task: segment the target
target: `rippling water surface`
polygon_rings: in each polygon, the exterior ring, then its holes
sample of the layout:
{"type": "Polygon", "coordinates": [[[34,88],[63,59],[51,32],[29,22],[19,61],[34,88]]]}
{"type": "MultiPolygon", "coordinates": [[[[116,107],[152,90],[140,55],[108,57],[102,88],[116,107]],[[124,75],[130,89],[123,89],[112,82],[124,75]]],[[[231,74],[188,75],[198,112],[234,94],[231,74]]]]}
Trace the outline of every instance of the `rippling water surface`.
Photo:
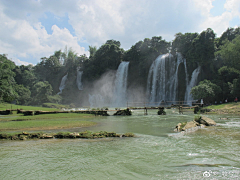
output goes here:
{"type": "MultiPolygon", "coordinates": [[[[205,178],[216,179],[240,179],[240,117],[232,115],[205,115],[216,121],[219,126],[206,128],[188,134],[174,133],[173,130],[178,122],[191,121],[194,117],[193,113],[180,115],[169,109],[166,116],[160,116],[156,115],[156,111],[150,111],[148,116],[143,116],[143,111],[135,111],[131,117],[97,117],[92,120],[98,122],[98,125],[87,129],[93,131],[105,130],[120,133],[132,132],[137,136],[133,138],[110,138],[89,140],[85,139],[64,139],[13,141],[0,141],[0,179],[108,179],[201,179],[205,178]],[[223,120],[222,117],[227,118],[223,120]]],[[[87,130],[76,128],[67,131],[77,132],[87,130]]]]}

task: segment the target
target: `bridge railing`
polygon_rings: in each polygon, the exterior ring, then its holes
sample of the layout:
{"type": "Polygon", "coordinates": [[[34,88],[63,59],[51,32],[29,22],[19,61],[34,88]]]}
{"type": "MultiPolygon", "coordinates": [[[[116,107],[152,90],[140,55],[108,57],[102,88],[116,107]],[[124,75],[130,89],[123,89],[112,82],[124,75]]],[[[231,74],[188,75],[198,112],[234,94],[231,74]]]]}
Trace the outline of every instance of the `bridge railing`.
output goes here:
{"type": "Polygon", "coordinates": [[[157,107],[161,106],[161,107],[178,106],[189,106],[200,105],[200,103],[196,103],[196,101],[162,101],[158,102],[127,102],[127,107],[157,107]]]}

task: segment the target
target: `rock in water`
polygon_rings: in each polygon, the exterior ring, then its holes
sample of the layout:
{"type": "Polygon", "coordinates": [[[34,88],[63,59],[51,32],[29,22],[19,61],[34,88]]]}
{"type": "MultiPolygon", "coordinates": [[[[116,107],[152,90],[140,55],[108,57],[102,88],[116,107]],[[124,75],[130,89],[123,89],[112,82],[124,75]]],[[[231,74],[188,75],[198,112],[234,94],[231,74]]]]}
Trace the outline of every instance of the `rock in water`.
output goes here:
{"type": "Polygon", "coordinates": [[[203,124],[207,126],[215,126],[216,124],[217,123],[213,120],[204,116],[200,116],[202,117],[200,118],[196,121],[200,124],[203,124]]]}
{"type": "Polygon", "coordinates": [[[187,122],[187,123],[182,129],[182,131],[186,131],[184,130],[192,128],[200,125],[199,124],[199,123],[195,121],[189,121],[191,122],[187,122]]]}

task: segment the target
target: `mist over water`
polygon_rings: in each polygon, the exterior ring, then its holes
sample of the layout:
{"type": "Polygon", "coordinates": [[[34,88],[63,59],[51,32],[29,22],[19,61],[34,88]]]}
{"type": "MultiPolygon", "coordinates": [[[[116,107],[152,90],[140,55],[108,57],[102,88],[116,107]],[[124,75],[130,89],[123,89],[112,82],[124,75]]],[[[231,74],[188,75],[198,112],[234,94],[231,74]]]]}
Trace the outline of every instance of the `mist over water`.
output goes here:
{"type": "Polygon", "coordinates": [[[90,105],[90,107],[107,107],[110,105],[111,105],[113,97],[114,85],[115,76],[116,72],[114,71],[109,71],[107,72],[101,76],[101,78],[93,83],[93,86],[89,91],[87,99],[90,105]]]}
{"type": "Polygon", "coordinates": [[[77,68],[77,78],[76,83],[79,90],[83,90],[82,77],[83,71],[79,71],[77,68]]]}
{"type": "Polygon", "coordinates": [[[100,80],[95,81],[91,93],[88,94],[88,100],[91,108],[92,107],[122,107],[127,105],[127,99],[126,101],[127,95],[127,84],[128,70],[129,62],[121,62],[119,66],[117,72],[113,71],[110,71],[101,76],[100,80]]]}

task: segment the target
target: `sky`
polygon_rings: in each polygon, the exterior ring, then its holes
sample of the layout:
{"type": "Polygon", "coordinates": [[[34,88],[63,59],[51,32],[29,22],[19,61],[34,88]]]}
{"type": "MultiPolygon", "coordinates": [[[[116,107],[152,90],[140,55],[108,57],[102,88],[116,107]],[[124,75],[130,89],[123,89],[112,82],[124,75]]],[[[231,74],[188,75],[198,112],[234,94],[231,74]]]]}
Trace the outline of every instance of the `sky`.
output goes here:
{"type": "Polygon", "coordinates": [[[121,47],[127,50],[138,41],[155,36],[159,36],[168,41],[172,41],[178,32],[185,33],[189,32],[193,33],[196,32],[200,33],[208,28],[212,28],[218,37],[229,27],[235,28],[240,26],[240,0],[0,0],[0,54],[6,54],[8,58],[15,62],[16,65],[22,65],[35,64],[39,63],[42,57],[48,57],[56,51],[60,50],[64,51],[65,47],[70,48],[79,55],[89,55],[89,46],[95,46],[99,47],[108,40],[113,39],[121,42],[121,47]]]}

